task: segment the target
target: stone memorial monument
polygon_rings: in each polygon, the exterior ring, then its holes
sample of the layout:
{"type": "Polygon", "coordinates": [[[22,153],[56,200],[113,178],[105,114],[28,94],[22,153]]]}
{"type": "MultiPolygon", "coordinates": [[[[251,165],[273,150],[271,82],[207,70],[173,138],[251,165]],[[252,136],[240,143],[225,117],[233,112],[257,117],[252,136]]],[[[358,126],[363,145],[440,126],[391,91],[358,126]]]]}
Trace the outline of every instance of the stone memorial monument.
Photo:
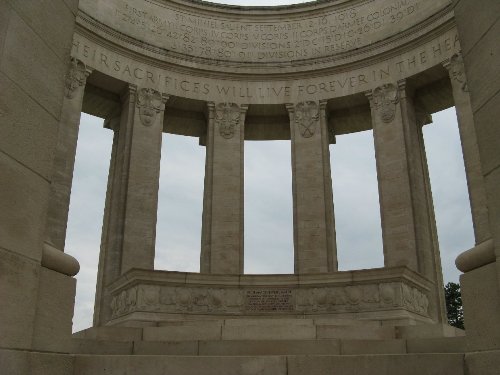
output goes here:
{"type": "Polygon", "coordinates": [[[500,182],[500,58],[500,3],[496,0],[332,0],[277,7],[237,7],[192,0],[74,0],[30,1],[4,0],[0,4],[0,292],[4,305],[0,311],[0,374],[76,375],[117,374],[497,374],[500,367],[500,202],[498,198],[500,182]],[[243,273],[244,140],[290,140],[292,166],[294,273],[286,275],[247,275],[243,273]],[[466,332],[447,326],[439,248],[422,128],[432,123],[432,113],[451,107],[456,108],[470,199],[476,246],[458,257],[465,311],[466,332]],[[78,261],[64,252],[71,187],[81,111],[103,118],[113,140],[104,212],[93,326],[71,335],[78,261]],[[384,268],[338,271],[330,147],[339,135],[373,129],[383,240],[384,268]],[[162,132],[197,137],[206,157],[199,273],[154,270],[154,261],[162,132]]]}

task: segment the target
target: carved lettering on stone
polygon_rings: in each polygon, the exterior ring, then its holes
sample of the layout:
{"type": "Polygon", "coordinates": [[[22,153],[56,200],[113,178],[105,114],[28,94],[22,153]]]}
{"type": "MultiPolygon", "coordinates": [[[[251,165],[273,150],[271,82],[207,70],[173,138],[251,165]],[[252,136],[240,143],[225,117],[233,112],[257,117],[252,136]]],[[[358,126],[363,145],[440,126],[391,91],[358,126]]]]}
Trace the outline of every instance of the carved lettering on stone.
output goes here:
{"type": "Polygon", "coordinates": [[[450,59],[450,63],[449,67],[450,75],[451,79],[457,81],[461,86],[462,91],[468,92],[468,88],[465,73],[463,59],[461,54],[454,54],[450,59]]]}
{"type": "Polygon", "coordinates": [[[297,126],[302,137],[307,138],[312,137],[315,133],[319,119],[319,111],[318,104],[313,101],[305,101],[297,104],[295,108],[294,117],[295,122],[297,126]]]}
{"type": "Polygon", "coordinates": [[[230,139],[234,136],[235,132],[235,128],[239,125],[241,114],[240,109],[237,104],[233,103],[219,103],[215,109],[215,126],[219,129],[219,133],[222,137],[226,139],[230,139]]]}
{"type": "Polygon", "coordinates": [[[139,115],[141,122],[144,126],[150,126],[155,122],[156,116],[162,109],[163,103],[163,99],[161,94],[157,91],[153,89],[149,88],[141,88],[137,93],[137,98],[136,103],[139,110],[139,115]]]}
{"type": "Polygon", "coordinates": [[[385,84],[378,87],[373,90],[373,105],[375,109],[384,123],[388,123],[392,122],[395,116],[396,109],[396,105],[399,101],[399,95],[397,86],[393,84],[385,84]]]}
{"type": "Polygon", "coordinates": [[[69,99],[73,99],[77,88],[84,85],[87,76],[87,72],[86,67],[84,63],[77,59],[72,57],[70,60],[68,71],[65,77],[65,96],[69,99]]]}

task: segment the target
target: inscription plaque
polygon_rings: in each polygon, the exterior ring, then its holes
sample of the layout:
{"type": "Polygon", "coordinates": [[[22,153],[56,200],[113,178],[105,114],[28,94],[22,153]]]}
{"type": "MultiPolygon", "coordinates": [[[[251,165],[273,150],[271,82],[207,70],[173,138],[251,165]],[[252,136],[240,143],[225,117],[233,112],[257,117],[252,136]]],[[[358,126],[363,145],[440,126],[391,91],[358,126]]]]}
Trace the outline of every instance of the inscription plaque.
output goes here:
{"type": "Polygon", "coordinates": [[[294,311],[293,295],[291,289],[262,289],[260,290],[247,290],[245,296],[245,309],[250,312],[287,312],[294,311]]]}

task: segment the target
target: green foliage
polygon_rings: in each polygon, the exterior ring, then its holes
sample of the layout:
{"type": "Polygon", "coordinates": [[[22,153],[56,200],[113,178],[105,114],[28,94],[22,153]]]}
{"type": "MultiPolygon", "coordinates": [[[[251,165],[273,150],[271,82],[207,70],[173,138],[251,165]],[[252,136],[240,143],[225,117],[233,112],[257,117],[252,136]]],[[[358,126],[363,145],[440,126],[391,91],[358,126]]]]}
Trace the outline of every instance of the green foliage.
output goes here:
{"type": "Polygon", "coordinates": [[[447,312],[448,323],[452,326],[462,329],[464,329],[464,324],[462,302],[461,293],[459,284],[452,282],[448,282],[445,286],[445,296],[447,312]]]}

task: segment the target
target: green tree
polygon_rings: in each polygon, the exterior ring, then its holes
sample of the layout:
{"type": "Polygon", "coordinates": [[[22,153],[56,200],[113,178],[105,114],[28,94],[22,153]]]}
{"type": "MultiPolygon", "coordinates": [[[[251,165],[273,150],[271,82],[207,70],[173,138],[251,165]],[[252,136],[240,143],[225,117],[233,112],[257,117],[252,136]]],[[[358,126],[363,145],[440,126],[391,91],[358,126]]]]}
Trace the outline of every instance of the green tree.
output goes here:
{"type": "Polygon", "coordinates": [[[448,282],[445,286],[445,296],[447,312],[448,323],[452,326],[462,329],[464,329],[464,324],[462,302],[461,293],[459,284],[452,282],[448,282]]]}

